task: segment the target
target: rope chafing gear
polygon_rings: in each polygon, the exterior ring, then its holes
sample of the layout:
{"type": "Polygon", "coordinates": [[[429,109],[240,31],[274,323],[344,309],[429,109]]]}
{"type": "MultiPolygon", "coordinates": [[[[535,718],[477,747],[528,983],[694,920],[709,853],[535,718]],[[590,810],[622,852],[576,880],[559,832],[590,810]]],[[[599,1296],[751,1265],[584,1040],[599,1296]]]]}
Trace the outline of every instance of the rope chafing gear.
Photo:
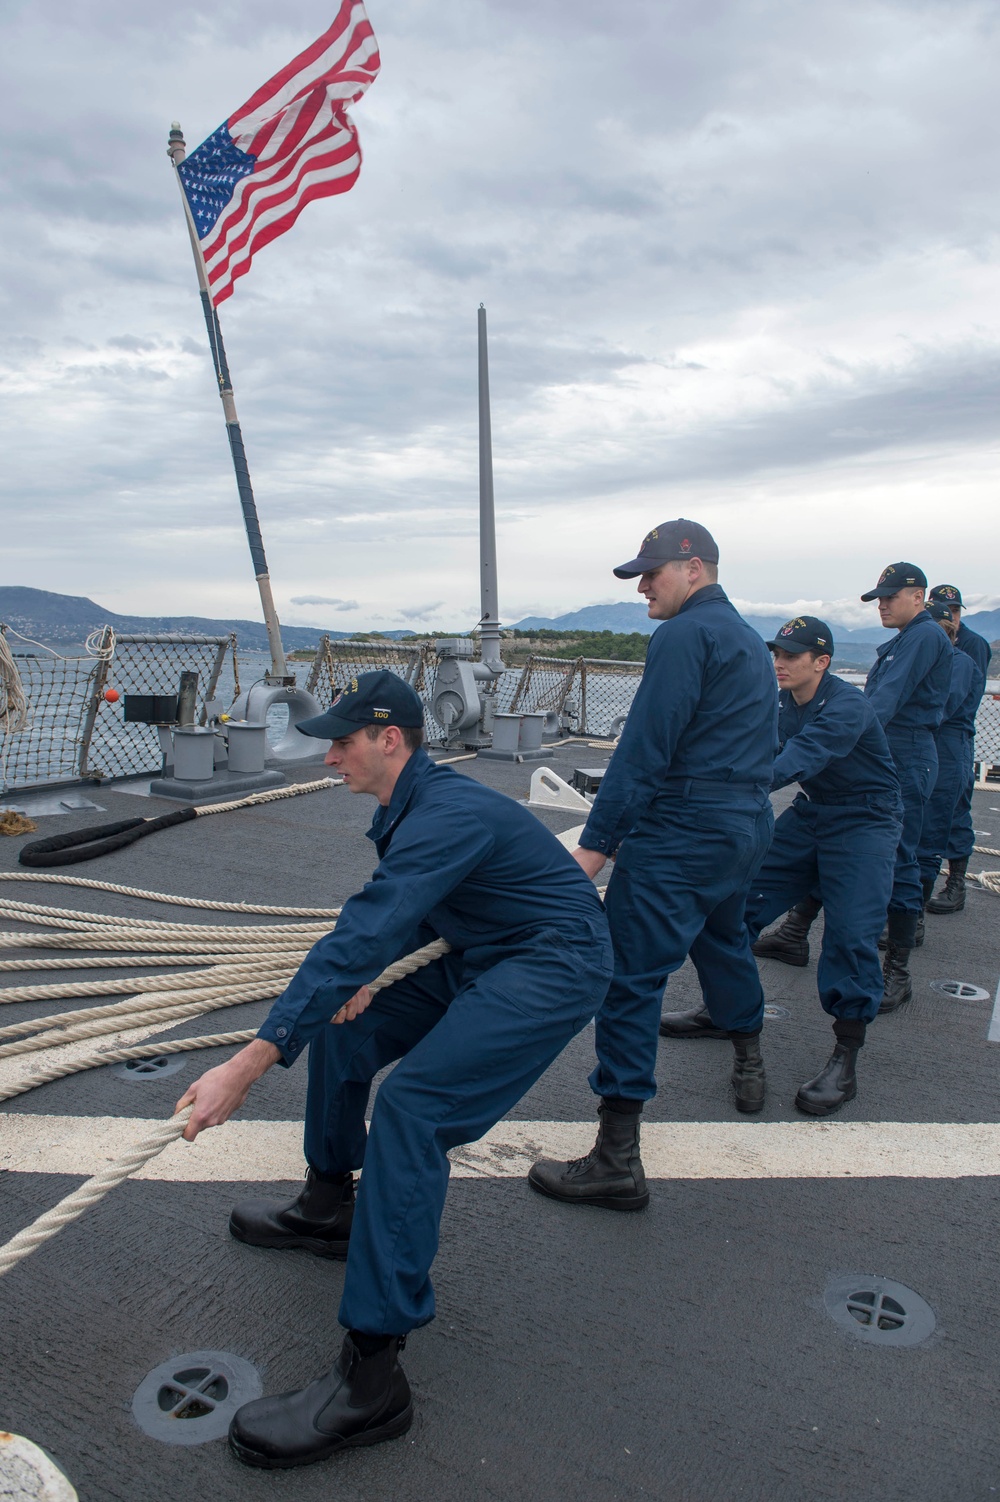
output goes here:
{"type": "Polygon", "coordinates": [[[239,799],[206,806],[183,806],[161,815],[125,820],[56,835],[24,846],[18,854],[19,864],[29,867],[50,867],[78,863],[121,849],[152,833],[203,817],[326,789],[343,784],[340,778],[326,778],[262,792],[239,799]]]}

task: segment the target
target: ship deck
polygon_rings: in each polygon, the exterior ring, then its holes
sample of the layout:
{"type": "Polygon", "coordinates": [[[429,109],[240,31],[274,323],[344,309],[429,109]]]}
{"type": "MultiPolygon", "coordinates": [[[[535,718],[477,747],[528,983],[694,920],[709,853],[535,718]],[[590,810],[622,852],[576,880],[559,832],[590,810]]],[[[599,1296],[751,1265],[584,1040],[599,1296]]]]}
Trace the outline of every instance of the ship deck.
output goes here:
{"type": "MultiPolygon", "coordinates": [[[[339,1348],[338,1306],[343,1264],[241,1246],[226,1233],[233,1199],[295,1192],[303,1166],[292,1149],[304,1104],[305,1068],[273,1071],[254,1088],[236,1123],[168,1152],[1,1279],[0,1424],[39,1442],[67,1472],[82,1502],[177,1502],[177,1498],[456,1502],[806,1502],[966,1502],[1000,1493],[1000,1351],[997,1048],[987,1040],[998,986],[998,897],[973,887],[963,914],[927,920],[927,944],[913,955],[914,1003],[873,1026],[860,1061],[858,1098],[825,1123],[797,1115],[794,1090],[827,1059],[832,1035],[815,996],[815,970],[760,963],[767,999],[782,1011],[764,1026],[769,1101],[761,1118],[739,1119],[728,1095],[729,1045],[710,1041],[661,1043],[659,1093],[644,1115],[652,1204],[638,1216],[567,1208],[533,1195],[522,1174],[531,1150],[593,1140],[592,1031],[580,1034],[480,1152],[458,1155],[435,1266],[438,1319],[411,1337],[404,1360],[418,1406],[407,1437],[296,1472],[251,1472],[232,1459],[223,1440],[179,1447],[148,1438],[131,1415],[132,1394],[149,1371],[176,1354],[200,1350],[227,1351],[254,1364],[268,1393],[296,1387],[328,1367],[339,1348]],[[831,1278],[878,1273],[919,1292],[937,1317],[931,1337],[908,1348],[872,1343],[832,1319],[823,1302],[831,1278]],[[932,989],[937,979],[963,980],[986,994],[967,1000],[932,989]]],[[[370,874],[375,854],[364,834],[373,804],[342,787],[176,827],[69,873],[185,896],[309,906],[341,904],[370,874]]],[[[33,1220],[172,1106],[188,1082],[224,1052],[190,1053],[180,1073],[139,1085],[102,1068],[67,1077],[7,1102],[0,1131],[0,1242],[33,1220]]],[[[2,882],[0,895],[123,915],[210,922],[214,915],[85,889],[2,882]]],[[[160,810],[109,785],[91,794],[105,811],[44,819],[43,833],[160,810]]],[[[474,760],[456,770],[523,799],[533,767],[474,760]]],[[[262,1001],[162,1030],[162,1038],[254,1025],[268,1009],[262,1001]]],[[[982,844],[1000,844],[1000,786],[975,793],[974,816],[982,844]]],[[[552,751],[555,770],[602,764],[604,753],[573,745],[552,751]]],[[[694,973],[686,966],[667,988],[671,1009],[694,1002],[694,973]]],[[[14,871],[20,839],[1,840],[0,868],[14,871]]],[[[53,1008],[34,1003],[5,1007],[5,1022],[53,1008]]],[[[557,832],[581,821],[570,812],[539,815],[557,832]]],[[[31,1057],[2,1063],[4,1080],[31,1067],[31,1057]]]]}

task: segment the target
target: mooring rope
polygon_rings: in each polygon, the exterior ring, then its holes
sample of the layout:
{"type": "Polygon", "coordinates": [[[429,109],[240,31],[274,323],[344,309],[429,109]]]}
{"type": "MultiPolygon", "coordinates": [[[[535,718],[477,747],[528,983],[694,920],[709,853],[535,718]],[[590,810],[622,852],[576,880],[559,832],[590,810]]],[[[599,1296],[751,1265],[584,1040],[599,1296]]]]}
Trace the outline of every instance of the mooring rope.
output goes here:
{"type": "MultiPolygon", "coordinates": [[[[193,1109],[189,1107],[157,1127],[101,1172],[94,1176],[0,1247],[0,1276],[18,1263],[98,1202],[181,1135],[193,1109]]],[[[439,939],[391,964],[368,986],[371,991],[378,991],[429,964],[451,950],[446,941],[439,939]]],[[[156,1053],[180,1051],[184,1045],[194,1048],[211,1046],[208,1039],[174,1040],[174,1045],[153,1045],[156,1053]]],[[[251,1030],[244,1034],[221,1035],[231,1041],[248,1041],[257,1034],[251,1030]]],[[[0,1099],[6,1099],[21,1091],[0,1092],[0,1099]]],[[[73,1062],[76,1069],[87,1066],[78,1060],[73,1062]]],[[[103,1063],[110,1062],[110,1054],[100,1056],[103,1063]]],[[[34,1088],[21,1081],[22,1088],[34,1088]]]]}
{"type": "MultiPolygon", "coordinates": [[[[340,913],[338,909],[292,907],[201,899],[153,891],[91,878],[86,878],[43,872],[22,873],[16,872],[0,872],[0,881],[14,881],[20,883],[46,883],[88,888],[174,906],[254,915],[325,918],[340,913]]],[[[97,915],[104,921],[123,921],[101,915],[97,915]]],[[[72,916],[73,910],[52,910],[69,912],[72,916]]]]}
{"type": "MultiPolygon", "coordinates": [[[[978,873],[968,873],[968,879],[978,884],[985,890],[1000,896],[1000,871],[983,871],[978,873]]],[[[974,852],[983,855],[1000,858],[1000,850],[982,846],[974,845],[974,852]]]]}

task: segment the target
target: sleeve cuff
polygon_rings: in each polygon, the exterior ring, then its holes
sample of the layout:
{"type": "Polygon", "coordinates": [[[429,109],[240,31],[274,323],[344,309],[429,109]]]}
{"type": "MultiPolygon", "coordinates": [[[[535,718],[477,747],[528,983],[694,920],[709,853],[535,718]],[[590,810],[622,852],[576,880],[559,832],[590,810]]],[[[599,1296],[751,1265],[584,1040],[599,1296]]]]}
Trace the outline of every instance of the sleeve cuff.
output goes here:
{"type": "Polygon", "coordinates": [[[280,1062],[284,1068],[291,1067],[301,1054],[304,1044],[303,1040],[297,1036],[295,1030],[282,1023],[274,1024],[268,1018],[257,1032],[257,1037],[270,1043],[279,1050],[281,1057],[280,1062]]]}

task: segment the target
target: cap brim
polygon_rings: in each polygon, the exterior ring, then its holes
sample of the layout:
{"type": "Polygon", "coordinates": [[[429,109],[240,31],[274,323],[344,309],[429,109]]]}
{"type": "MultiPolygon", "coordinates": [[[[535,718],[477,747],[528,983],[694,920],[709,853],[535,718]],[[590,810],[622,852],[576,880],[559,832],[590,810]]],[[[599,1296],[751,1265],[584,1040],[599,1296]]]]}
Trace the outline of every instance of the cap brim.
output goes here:
{"type": "Polygon", "coordinates": [[[322,740],[333,740],[346,737],[362,727],[339,716],[331,710],[312,718],[299,722],[295,728],[305,735],[322,740]]]}
{"type": "Polygon", "coordinates": [[[637,558],[630,561],[613,569],[613,575],[620,579],[628,579],[637,577],[646,572],[651,572],[660,567],[663,560],[657,563],[645,561],[637,558]]]}
{"type": "Polygon", "coordinates": [[[786,640],[784,641],[768,641],[764,644],[771,650],[781,650],[798,655],[813,650],[823,653],[824,649],[786,640]]]}
{"type": "Polygon", "coordinates": [[[872,590],[862,595],[860,598],[862,602],[870,602],[878,598],[888,598],[900,592],[902,588],[915,586],[909,586],[901,585],[897,587],[885,586],[879,586],[872,590]]]}

